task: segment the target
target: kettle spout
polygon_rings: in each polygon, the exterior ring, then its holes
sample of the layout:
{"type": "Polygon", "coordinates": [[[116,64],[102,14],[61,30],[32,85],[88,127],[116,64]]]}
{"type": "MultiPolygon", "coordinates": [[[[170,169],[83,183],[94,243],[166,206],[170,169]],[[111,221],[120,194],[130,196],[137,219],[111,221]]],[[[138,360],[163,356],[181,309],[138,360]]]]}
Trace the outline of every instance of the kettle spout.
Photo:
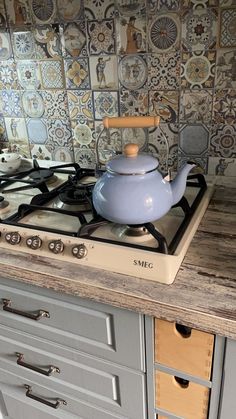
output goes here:
{"type": "Polygon", "coordinates": [[[184,165],[180,170],[171,184],[170,184],[172,192],[172,206],[178,203],[184,194],[186,188],[187,176],[191,169],[197,165],[191,162],[184,165]]]}

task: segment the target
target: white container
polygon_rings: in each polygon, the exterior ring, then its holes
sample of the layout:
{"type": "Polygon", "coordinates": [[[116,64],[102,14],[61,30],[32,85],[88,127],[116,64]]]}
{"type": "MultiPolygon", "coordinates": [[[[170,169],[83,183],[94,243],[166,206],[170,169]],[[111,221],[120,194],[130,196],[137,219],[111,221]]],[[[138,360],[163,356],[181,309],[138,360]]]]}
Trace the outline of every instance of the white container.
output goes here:
{"type": "Polygon", "coordinates": [[[0,156],[0,172],[7,174],[12,173],[14,173],[20,167],[21,161],[21,157],[19,154],[15,153],[1,153],[0,156]]]}

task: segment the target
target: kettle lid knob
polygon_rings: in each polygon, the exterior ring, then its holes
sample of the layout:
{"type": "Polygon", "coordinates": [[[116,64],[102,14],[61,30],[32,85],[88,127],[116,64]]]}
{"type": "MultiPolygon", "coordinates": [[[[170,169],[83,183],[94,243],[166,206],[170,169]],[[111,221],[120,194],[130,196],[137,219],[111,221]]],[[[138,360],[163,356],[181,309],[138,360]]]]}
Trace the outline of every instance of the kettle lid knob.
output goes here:
{"type": "Polygon", "coordinates": [[[128,143],[130,144],[125,145],[124,150],[124,154],[125,156],[130,158],[131,157],[137,157],[139,150],[139,146],[137,144],[133,143],[128,143]]]}

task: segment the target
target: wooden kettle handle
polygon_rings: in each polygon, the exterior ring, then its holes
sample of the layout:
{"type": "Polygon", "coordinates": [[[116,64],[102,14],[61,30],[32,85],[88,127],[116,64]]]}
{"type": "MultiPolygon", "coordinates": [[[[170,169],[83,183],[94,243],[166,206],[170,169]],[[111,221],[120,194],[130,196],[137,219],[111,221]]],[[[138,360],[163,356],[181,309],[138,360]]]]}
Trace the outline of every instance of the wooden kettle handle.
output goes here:
{"type": "Polygon", "coordinates": [[[106,117],[103,120],[104,129],[105,128],[141,128],[156,127],[159,125],[160,121],[160,117],[158,116],[129,116],[127,117],[110,117],[112,118],[106,117]]]}

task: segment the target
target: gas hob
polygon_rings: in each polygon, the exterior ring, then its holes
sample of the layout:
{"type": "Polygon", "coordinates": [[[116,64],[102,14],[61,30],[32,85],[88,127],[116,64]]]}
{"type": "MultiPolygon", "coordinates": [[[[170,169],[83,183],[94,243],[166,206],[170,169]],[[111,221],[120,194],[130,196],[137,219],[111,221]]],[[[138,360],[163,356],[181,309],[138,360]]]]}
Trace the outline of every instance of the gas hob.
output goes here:
{"type": "Polygon", "coordinates": [[[112,223],[102,218],[97,214],[92,204],[92,191],[97,178],[93,170],[80,168],[78,164],[70,164],[43,168],[34,160],[32,168],[9,176],[0,176],[0,248],[11,249],[21,252],[67,261],[75,264],[79,274],[79,265],[103,269],[110,271],[169,284],[173,282],[190,243],[205,212],[213,192],[213,185],[206,185],[203,175],[189,175],[185,195],[178,204],[171,208],[168,214],[153,223],[149,223],[142,225],[121,225],[112,223]]]}

